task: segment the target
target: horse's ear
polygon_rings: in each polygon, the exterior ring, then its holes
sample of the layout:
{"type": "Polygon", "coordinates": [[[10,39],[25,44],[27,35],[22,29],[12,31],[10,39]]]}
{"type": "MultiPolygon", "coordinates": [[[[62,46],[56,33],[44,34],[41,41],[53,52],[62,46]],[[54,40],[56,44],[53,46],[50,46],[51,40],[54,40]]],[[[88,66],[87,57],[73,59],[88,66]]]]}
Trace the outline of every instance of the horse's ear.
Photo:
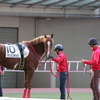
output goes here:
{"type": "Polygon", "coordinates": [[[46,34],[44,34],[44,37],[47,38],[46,34]]]}
{"type": "Polygon", "coordinates": [[[53,38],[53,34],[51,34],[51,38],[53,38]]]}

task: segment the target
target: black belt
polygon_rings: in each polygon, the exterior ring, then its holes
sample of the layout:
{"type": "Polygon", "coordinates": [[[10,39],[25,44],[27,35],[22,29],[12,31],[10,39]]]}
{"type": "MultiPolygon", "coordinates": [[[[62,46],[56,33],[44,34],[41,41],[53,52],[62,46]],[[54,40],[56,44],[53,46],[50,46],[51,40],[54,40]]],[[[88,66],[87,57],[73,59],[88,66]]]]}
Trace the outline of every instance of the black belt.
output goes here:
{"type": "Polygon", "coordinates": [[[94,70],[96,71],[92,71],[95,72],[100,72],[100,70],[94,70]]]}

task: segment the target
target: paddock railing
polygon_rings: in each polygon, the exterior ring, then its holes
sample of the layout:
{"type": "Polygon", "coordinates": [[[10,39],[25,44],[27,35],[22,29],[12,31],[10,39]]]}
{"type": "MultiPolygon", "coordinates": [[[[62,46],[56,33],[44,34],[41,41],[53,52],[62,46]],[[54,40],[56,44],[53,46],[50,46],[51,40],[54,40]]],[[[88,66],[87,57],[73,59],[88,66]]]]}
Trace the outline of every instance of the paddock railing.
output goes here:
{"type": "MultiPolygon", "coordinates": [[[[52,67],[53,72],[58,72],[56,71],[57,67],[56,68],[57,65],[58,64],[53,61],[46,61],[45,64],[42,65],[42,64],[40,66],[39,65],[35,71],[36,72],[50,72],[50,62],[52,67]]],[[[84,72],[84,69],[82,63],[79,61],[68,61],[68,68],[69,72],[84,72]]],[[[3,71],[10,72],[23,72],[23,70],[12,70],[5,68],[5,70],[3,71]]],[[[45,63],[44,62],[43,60],[42,62],[39,63],[45,63]]],[[[89,69],[87,69],[87,72],[89,72],[89,69]]],[[[87,65],[86,66],[87,68],[87,65]]]]}

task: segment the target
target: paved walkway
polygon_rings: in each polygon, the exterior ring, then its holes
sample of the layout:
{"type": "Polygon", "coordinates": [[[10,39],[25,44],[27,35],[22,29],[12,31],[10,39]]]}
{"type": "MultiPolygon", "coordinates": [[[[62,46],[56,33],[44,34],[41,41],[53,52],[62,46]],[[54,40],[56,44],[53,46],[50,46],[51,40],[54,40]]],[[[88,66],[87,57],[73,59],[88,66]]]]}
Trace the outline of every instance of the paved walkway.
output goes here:
{"type": "MultiPolygon", "coordinates": [[[[51,92],[59,92],[59,88],[32,88],[31,91],[33,93],[38,93],[51,92]]],[[[23,93],[23,88],[3,88],[3,93],[23,93]]],[[[70,92],[82,92],[91,93],[92,92],[90,88],[72,88],[71,87],[70,92]]]]}

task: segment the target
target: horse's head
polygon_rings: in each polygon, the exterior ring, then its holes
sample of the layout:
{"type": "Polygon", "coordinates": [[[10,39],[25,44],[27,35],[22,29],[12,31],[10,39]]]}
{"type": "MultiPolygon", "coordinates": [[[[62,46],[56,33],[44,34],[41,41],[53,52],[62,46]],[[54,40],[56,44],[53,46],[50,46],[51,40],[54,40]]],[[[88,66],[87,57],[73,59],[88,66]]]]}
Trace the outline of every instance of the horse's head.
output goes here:
{"type": "Polygon", "coordinates": [[[52,46],[54,42],[53,37],[53,33],[50,37],[50,35],[46,35],[44,34],[45,39],[44,40],[44,44],[46,55],[46,56],[48,59],[51,53],[52,47],[52,46]]]}

